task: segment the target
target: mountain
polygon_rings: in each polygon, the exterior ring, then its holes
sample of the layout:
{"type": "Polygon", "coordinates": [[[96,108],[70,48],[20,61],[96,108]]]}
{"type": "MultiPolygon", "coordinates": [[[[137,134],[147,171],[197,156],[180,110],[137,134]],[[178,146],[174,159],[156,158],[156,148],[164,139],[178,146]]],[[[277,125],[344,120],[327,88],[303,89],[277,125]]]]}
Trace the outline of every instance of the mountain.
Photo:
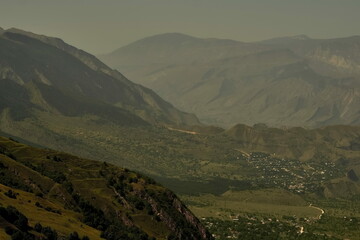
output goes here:
{"type": "Polygon", "coordinates": [[[308,36],[304,34],[300,34],[300,35],[291,36],[279,37],[268,39],[261,41],[261,43],[270,44],[275,44],[277,45],[286,44],[290,42],[306,42],[312,39],[308,36]]]}
{"type": "Polygon", "coordinates": [[[358,106],[360,102],[359,59],[360,54],[359,47],[360,37],[353,37],[338,39],[312,39],[303,35],[272,39],[260,42],[246,43],[228,40],[196,38],[180,34],[173,33],[153,36],[140,40],[100,57],[106,63],[120,70],[130,79],[153,89],[161,96],[182,110],[193,112],[205,123],[229,127],[239,123],[250,125],[262,123],[277,127],[290,126],[316,127],[337,124],[347,124],[356,125],[360,123],[360,114],[358,106]]]}
{"type": "Polygon", "coordinates": [[[1,114],[4,115],[8,110],[14,119],[22,119],[37,112],[49,112],[66,116],[78,116],[90,115],[127,125],[144,125],[148,124],[177,125],[192,125],[199,124],[197,118],[193,115],[182,112],[163,100],[151,90],[131,82],[118,72],[111,69],[91,55],[69,45],[58,39],[34,34],[15,29],[9,29],[0,34],[0,80],[2,94],[1,99],[1,114]],[[14,96],[18,96],[18,101],[14,101],[14,96]]]}
{"type": "MultiPolygon", "coordinates": [[[[244,138],[232,135],[233,129],[225,131],[221,128],[202,126],[183,126],[197,123],[196,118],[191,120],[192,116],[181,112],[171,107],[179,115],[169,114],[164,107],[171,106],[149,90],[129,81],[97,60],[92,56],[68,45],[59,40],[16,30],[9,30],[4,32],[0,40],[1,61],[0,100],[0,134],[34,145],[71,153],[84,158],[105,161],[150,175],[178,192],[202,192],[208,186],[216,192],[225,190],[232,184],[227,180],[240,179],[251,180],[258,171],[249,165],[238,150],[247,152],[260,151],[279,154],[283,153],[283,157],[312,161],[316,162],[325,157],[334,162],[341,158],[356,160],[357,151],[351,152],[356,145],[358,133],[357,127],[349,127],[348,131],[341,132],[342,126],[334,126],[328,130],[339,129],[334,142],[327,142],[326,133],[321,133],[319,139],[311,143],[320,147],[312,150],[311,154],[299,154],[309,150],[309,145],[304,144],[296,147],[293,138],[305,142],[319,134],[314,134],[309,130],[303,129],[300,135],[292,134],[282,137],[266,138],[267,134],[277,136],[277,132],[283,130],[270,128],[270,132],[257,132],[254,137],[244,138]],[[148,91],[149,95],[140,94],[139,91],[148,91]],[[355,133],[346,135],[349,131],[355,133]]],[[[216,55],[210,52],[215,63],[219,62],[238,71],[257,72],[262,65],[262,70],[274,76],[281,75],[283,79],[273,83],[278,85],[294,74],[307,76],[306,80],[317,79],[318,74],[310,70],[304,70],[306,64],[298,55],[287,49],[263,49],[253,48],[253,53],[227,59],[216,60],[216,55]],[[291,62],[284,71],[274,73],[274,66],[281,68],[291,62]]],[[[208,39],[209,45],[217,44],[220,49],[227,49],[227,44],[239,44],[238,55],[246,48],[241,48],[249,44],[225,40],[208,39]]],[[[231,82],[225,81],[220,95],[212,102],[217,102],[235,89],[231,82]]],[[[324,78],[310,85],[316,90],[327,84],[328,79],[324,78]]],[[[189,41],[194,45],[199,39],[180,35],[181,41],[189,41]]],[[[194,100],[204,96],[211,97],[198,91],[194,100]]],[[[256,82],[269,83],[259,76],[256,82]]],[[[207,78],[214,78],[214,83],[218,80],[211,72],[207,78]]],[[[276,100],[285,105],[291,103],[280,99],[276,100]]],[[[170,34],[168,38],[178,38],[178,34],[170,34]]],[[[180,86],[174,96],[184,91],[180,86]]],[[[249,83],[248,89],[257,87],[249,83]]],[[[320,111],[318,119],[325,114],[320,111]]],[[[244,92],[244,97],[252,92],[244,92]]],[[[276,99],[268,99],[269,104],[276,99]]],[[[349,115],[357,113],[349,110],[349,115]]],[[[292,92],[298,94],[299,88],[292,92]]],[[[244,184],[241,180],[235,184],[244,184]]],[[[334,92],[339,94],[334,85],[334,92]]]]}
{"type": "Polygon", "coordinates": [[[280,156],[294,159],[298,159],[302,161],[317,161],[328,160],[337,161],[342,158],[340,152],[346,153],[343,157],[351,159],[353,163],[357,163],[356,157],[359,153],[360,135],[360,126],[330,126],[314,129],[306,129],[299,127],[290,128],[286,129],[272,128],[262,124],[258,124],[253,127],[239,124],[225,131],[225,134],[236,140],[240,144],[240,148],[249,152],[262,152],[273,153],[280,156]]]}
{"type": "Polygon", "coordinates": [[[261,43],[279,48],[286,48],[290,49],[297,54],[308,60],[312,67],[317,71],[327,76],[346,77],[359,76],[360,70],[360,36],[352,36],[347,38],[325,39],[315,39],[305,38],[301,39],[295,38],[281,38],[262,41],[261,43]]]}
{"type": "MultiPolygon", "coordinates": [[[[259,123],[251,127],[239,123],[228,130],[199,124],[191,115],[183,113],[166,104],[149,90],[129,81],[119,73],[108,68],[92,56],[68,45],[59,40],[17,30],[6,30],[0,39],[1,58],[0,103],[0,134],[43,149],[33,148],[1,137],[0,172],[0,238],[9,239],[9,233],[17,237],[33,235],[42,237],[56,234],[73,239],[86,236],[97,240],[101,234],[109,238],[126,234],[122,239],[146,239],[146,233],[150,238],[165,239],[173,232],[176,238],[202,239],[210,235],[170,190],[174,190],[197,216],[223,218],[242,216],[239,225],[248,227],[247,220],[258,218],[247,230],[251,238],[262,233],[281,234],[285,231],[297,238],[300,225],[314,237],[333,233],[335,224],[350,228],[346,235],[337,232],[335,236],[351,238],[358,235],[358,217],[351,214],[359,212],[360,207],[358,203],[360,167],[359,162],[359,127],[339,125],[314,129],[298,128],[273,128],[259,123]],[[179,115],[165,109],[169,106],[179,115]],[[321,214],[319,208],[325,209],[326,215],[321,214]],[[64,153],[65,151],[80,157],[75,157],[64,153]],[[164,188],[150,179],[156,179],[164,188]],[[352,221],[343,220],[350,215],[352,221]],[[136,169],[136,173],[126,169],[136,169]]],[[[170,33],[168,39],[179,38],[178,47],[189,44],[195,46],[201,54],[192,65],[205,68],[213,64],[215,76],[210,72],[198,86],[203,87],[207,78],[213,79],[215,87],[217,78],[225,68],[215,67],[220,63],[233,71],[245,71],[260,83],[268,83],[263,75],[255,75],[258,70],[271,76],[282,76],[273,83],[279,84],[294,75],[304,78],[301,82],[319,90],[331,80],[314,70],[311,62],[293,50],[262,43],[250,44],[228,40],[208,39],[205,45],[202,39],[170,33]],[[217,53],[221,50],[232,57],[225,58],[217,53]],[[218,50],[211,53],[211,46],[218,50]]],[[[220,232],[225,236],[234,235],[236,231],[228,221],[221,226],[211,219],[201,219],[213,235],[220,232]]],[[[187,62],[195,51],[171,48],[164,43],[157,46],[157,40],[152,43],[154,47],[172,51],[174,60],[187,62]]],[[[221,93],[216,95],[215,102],[233,91],[236,85],[225,81],[221,93]]],[[[190,76],[177,85],[179,93],[191,85],[190,76]]],[[[342,81],[334,77],[334,82],[351,84],[353,80],[349,77],[342,81]]],[[[164,64],[169,55],[156,56],[159,63],[164,64]]],[[[152,53],[141,58],[147,61],[151,60],[152,53]]],[[[300,238],[306,238],[310,235],[303,234],[300,238]]],[[[193,96],[201,97],[200,91],[193,96]]],[[[144,44],[140,42],[134,49],[144,44]]]]}
{"type": "Polygon", "coordinates": [[[209,234],[196,218],[171,191],[157,184],[151,179],[140,174],[102,162],[88,160],[53,150],[35,148],[4,138],[0,137],[0,233],[1,239],[11,239],[5,232],[14,234],[18,231],[35,236],[44,235],[49,239],[49,229],[44,232],[46,226],[56,231],[59,237],[66,237],[76,231],[81,237],[85,235],[93,239],[211,239],[209,234]],[[16,218],[23,219],[17,222],[16,218]],[[42,231],[38,224],[42,225],[42,231]]]}
{"type": "Polygon", "coordinates": [[[259,51],[268,47],[255,45],[231,40],[215,39],[202,39],[178,33],[167,33],[142,39],[116,50],[110,54],[99,56],[106,63],[117,68],[122,68],[122,71],[126,71],[138,66],[143,66],[145,67],[152,63],[155,66],[162,64],[167,64],[167,66],[171,66],[173,64],[187,64],[205,62],[231,56],[243,55],[259,51]]]}

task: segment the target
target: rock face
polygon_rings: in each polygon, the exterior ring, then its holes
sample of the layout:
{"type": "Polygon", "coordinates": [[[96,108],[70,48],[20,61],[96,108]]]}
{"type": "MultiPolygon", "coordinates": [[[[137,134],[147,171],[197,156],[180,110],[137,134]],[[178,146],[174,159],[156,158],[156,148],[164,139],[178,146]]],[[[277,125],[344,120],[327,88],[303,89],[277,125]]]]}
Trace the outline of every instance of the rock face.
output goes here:
{"type": "Polygon", "coordinates": [[[6,97],[0,96],[0,112],[9,109],[14,115],[24,113],[21,108],[32,106],[26,111],[29,115],[35,109],[42,111],[49,111],[59,114],[75,116],[81,116],[85,114],[90,114],[126,124],[136,124],[185,125],[195,125],[200,123],[194,115],[179,111],[170,104],[162,99],[151,90],[131,82],[120,73],[110,68],[93,56],[81,50],[75,48],[65,43],[60,39],[43,36],[16,29],[11,29],[0,32],[0,77],[1,91],[8,92],[6,97]],[[23,101],[19,104],[15,96],[20,97],[23,101]],[[22,92],[21,96],[13,94],[16,92],[22,92]]]}
{"type": "Polygon", "coordinates": [[[135,81],[153,89],[161,96],[183,110],[196,113],[203,122],[228,127],[241,123],[252,125],[258,123],[265,123],[271,126],[297,126],[316,127],[335,124],[351,124],[356,125],[360,123],[360,113],[358,107],[360,103],[360,37],[353,37],[338,39],[320,40],[314,39],[301,35],[293,37],[278,38],[255,43],[245,43],[227,40],[211,39],[201,39],[179,34],[165,34],[151,37],[140,40],[106,55],[100,56],[105,62],[122,71],[126,76],[135,81]]]}
{"type": "Polygon", "coordinates": [[[162,195],[164,196],[161,198],[167,202],[171,203],[172,207],[177,211],[175,215],[172,216],[167,212],[162,203],[157,202],[154,198],[145,192],[138,193],[141,198],[149,202],[153,212],[168,226],[177,238],[182,239],[207,239],[210,237],[208,232],[205,228],[195,216],[191,213],[189,209],[186,208],[174,194],[169,191],[162,195]],[[179,218],[176,215],[184,216],[187,222],[184,226],[179,225],[177,222],[179,218]],[[197,229],[196,233],[189,232],[188,226],[191,228],[197,229]]]}

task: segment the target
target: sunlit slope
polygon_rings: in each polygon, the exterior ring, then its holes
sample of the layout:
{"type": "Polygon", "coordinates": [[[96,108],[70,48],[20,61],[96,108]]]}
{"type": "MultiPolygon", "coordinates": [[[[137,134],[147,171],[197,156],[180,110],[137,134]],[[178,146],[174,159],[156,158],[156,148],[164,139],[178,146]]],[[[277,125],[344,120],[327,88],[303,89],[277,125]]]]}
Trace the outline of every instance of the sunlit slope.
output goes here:
{"type": "Polygon", "coordinates": [[[0,138],[1,188],[3,193],[0,197],[2,206],[13,206],[29,218],[30,226],[38,222],[45,226],[49,226],[64,235],[76,231],[81,235],[87,232],[97,240],[101,231],[104,238],[108,238],[111,234],[118,234],[129,239],[137,239],[141,236],[155,237],[159,239],[166,239],[169,235],[181,239],[208,239],[209,237],[205,229],[196,218],[177,198],[172,192],[157,184],[149,178],[128,170],[104,163],[87,160],[56,151],[33,148],[4,138],[0,138]],[[3,194],[11,189],[15,193],[16,199],[3,194]]]}

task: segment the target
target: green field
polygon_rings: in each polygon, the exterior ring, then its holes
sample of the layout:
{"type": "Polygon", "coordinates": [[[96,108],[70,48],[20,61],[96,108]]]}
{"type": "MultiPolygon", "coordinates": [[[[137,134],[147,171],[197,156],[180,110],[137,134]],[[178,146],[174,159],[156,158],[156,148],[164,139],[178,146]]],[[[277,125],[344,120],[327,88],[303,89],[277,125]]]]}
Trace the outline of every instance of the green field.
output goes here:
{"type": "Polygon", "coordinates": [[[240,234],[244,239],[256,239],[256,236],[260,238],[265,236],[269,239],[340,239],[345,238],[355,240],[360,239],[360,203],[357,196],[352,199],[343,199],[325,198],[317,196],[313,194],[301,195],[292,193],[283,189],[273,188],[266,189],[237,191],[230,190],[220,195],[204,194],[197,196],[181,195],[182,199],[195,214],[208,226],[209,230],[217,236],[217,239],[237,239],[237,237],[231,237],[240,234]],[[272,231],[274,234],[266,235],[268,231],[272,231]],[[251,227],[245,228],[249,223],[251,227]],[[304,230],[304,234],[299,233],[304,230]]]}
{"type": "Polygon", "coordinates": [[[182,198],[196,215],[200,217],[218,217],[224,219],[230,219],[235,217],[233,216],[244,216],[248,214],[261,215],[268,215],[280,218],[283,216],[294,216],[306,218],[317,218],[321,213],[321,211],[311,207],[309,207],[309,203],[299,196],[297,195],[281,189],[263,189],[265,190],[241,191],[229,191],[219,196],[210,195],[192,196],[182,196],[182,198]]]}

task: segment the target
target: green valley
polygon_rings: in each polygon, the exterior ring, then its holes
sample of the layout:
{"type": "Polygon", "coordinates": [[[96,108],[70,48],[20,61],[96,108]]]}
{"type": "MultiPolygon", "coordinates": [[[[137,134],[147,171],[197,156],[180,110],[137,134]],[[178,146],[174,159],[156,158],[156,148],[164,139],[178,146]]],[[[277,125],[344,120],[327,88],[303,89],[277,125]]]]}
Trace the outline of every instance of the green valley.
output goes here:
{"type": "MultiPolygon", "coordinates": [[[[239,124],[227,129],[201,124],[195,115],[180,111],[149,89],[133,83],[120,73],[108,67],[93,56],[60,40],[15,29],[0,32],[0,134],[5,137],[0,137],[0,236],[8,240],[13,235],[34,239],[57,234],[61,238],[73,237],[95,239],[211,239],[213,234],[216,239],[258,239],[262,237],[269,239],[359,239],[360,157],[360,127],[356,125],[334,125],[311,129],[299,127],[272,128],[264,124],[247,125],[239,124]]],[[[238,51],[252,55],[230,60],[255,63],[261,58],[265,64],[275,53],[280,65],[292,58],[297,64],[280,72],[298,73],[298,58],[288,51],[258,53],[270,49],[231,41],[219,42],[213,40],[206,42],[212,47],[236,54],[227,48],[228,44],[238,46],[238,51]]],[[[207,58],[217,57],[216,53],[207,52],[207,58]]],[[[338,123],[335,118],[327,123],[338,123]]]]}

